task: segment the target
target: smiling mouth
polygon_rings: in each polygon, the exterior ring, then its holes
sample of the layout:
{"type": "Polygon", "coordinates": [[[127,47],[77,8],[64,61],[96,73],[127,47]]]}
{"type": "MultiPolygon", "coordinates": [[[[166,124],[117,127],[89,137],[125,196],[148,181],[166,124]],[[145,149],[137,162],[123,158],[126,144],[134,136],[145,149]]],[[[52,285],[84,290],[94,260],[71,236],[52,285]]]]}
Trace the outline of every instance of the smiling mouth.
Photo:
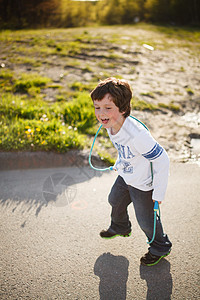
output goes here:
{"type": "Polygon", "coordinates": [[[101,121],[103,124],[107,124],[109,120],[110,119],[108,119],[104,118],[106,119],[101,119],[101,121]]]}

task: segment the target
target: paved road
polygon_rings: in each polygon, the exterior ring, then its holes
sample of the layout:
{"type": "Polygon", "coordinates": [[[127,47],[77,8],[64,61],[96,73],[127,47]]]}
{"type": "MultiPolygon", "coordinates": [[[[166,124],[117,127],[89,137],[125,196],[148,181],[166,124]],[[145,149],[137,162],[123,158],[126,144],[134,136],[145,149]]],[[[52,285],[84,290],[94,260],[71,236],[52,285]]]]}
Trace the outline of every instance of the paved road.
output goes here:
{"type": "Polygon", "coordinates": [[[107,241],[100,238],[98,234],[101,229],[106,228],[109,223],[110,208],[107,202],[107,196],[116,176],[116,172],[108,172],[98,174],[88,168],[68,168],[4,171],[0,172],[0,235],[1,239],[0,248],[0,299],[99,299],[103,300],[146,299],[200,299],[198,272],[200,268],[199,251],[200,247],[199,236],[200,168],[197,164],[173,164],[171,166],[171,174],[166,198],[161,207],[162,218],[164,227],[173,243],[173,249],[171,254],[157,265],[153,267],[140,266],[139,259],[147,251],[146,239],[136,223],[132,207],[128,207],[133,226],[133,235],[129,238],[118,238],[107,241]]]}

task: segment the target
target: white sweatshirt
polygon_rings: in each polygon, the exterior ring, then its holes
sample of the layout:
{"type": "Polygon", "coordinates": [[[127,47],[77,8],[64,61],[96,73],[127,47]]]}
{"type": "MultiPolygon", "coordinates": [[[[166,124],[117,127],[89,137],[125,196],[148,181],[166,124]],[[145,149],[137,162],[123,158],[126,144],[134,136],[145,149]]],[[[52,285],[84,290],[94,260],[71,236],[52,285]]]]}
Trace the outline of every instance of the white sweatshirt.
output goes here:
{"type": "Polygon", "coordinates": [[[140,190],[145,191],[153,190],[152,200],[162,201],[164,198],[167,186],[169,171],[169,159],[167,153],[156,141],[145,127],[137,121],[129,116],[125,120],[122,126],[117,134],[112,135],[110,129],[107,129],[110,138],[113,144],[118,151],[118,157],[114,167],[117,169],[119,175],[124,179],[126,183],[140,190]],[[152,179],[150,161],[153,165],[153,184],[152,179]]]}

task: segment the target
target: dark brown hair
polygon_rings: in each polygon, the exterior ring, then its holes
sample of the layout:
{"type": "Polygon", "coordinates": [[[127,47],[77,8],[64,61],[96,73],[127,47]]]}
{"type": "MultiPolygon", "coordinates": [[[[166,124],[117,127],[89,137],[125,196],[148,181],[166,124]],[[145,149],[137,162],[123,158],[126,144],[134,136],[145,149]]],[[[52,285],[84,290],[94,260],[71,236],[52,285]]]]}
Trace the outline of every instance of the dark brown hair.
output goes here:
{"type": "Polygon", "coordinates": [[[119,109],[119,110],[122,114],[124,112],[123,116],[126,118],[130,115],[130,112],[131,108],[130,103],[132,96],[132,92],[130,86],[127,81],[111,77],[104,80],[100,82],[94,90],[90,94],[93,101],[96,100],[101,101],[108,92],[112,97],[112,100],[119,109]]]}

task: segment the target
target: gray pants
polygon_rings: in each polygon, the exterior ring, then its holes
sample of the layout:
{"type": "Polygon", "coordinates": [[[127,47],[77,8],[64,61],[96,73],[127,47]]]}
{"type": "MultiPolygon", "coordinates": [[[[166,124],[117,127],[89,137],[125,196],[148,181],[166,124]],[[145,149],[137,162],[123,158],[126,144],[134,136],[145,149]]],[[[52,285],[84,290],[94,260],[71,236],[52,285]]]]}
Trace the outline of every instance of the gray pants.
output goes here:
{"type": "MultiPolygon", "coordinates": [[[[127,185],[121,176],[118,176],[113,186],[109,195],[109,202],[112,207],[111,218],[111,225],[108,231],[115,232],[120,234],[124,234],[131,231],[131,223],[129,220],[127,209],[128,205],[132,202],[134,207],[137,221],[140,227],[146,235],[150,242],[153,235],[154,215],[154,209],[153,211],[154,204],[152,200],[152,191],[142,191],[135,188],[129,185],[127,185]]],[[[154,255],[161,256],[167,254],[171,248],[172,245],[168,238],[166,234],[164,234],[160,218],[157,215],[156,226],[156,233],[154,241],[150,244],[149,251],[154,255]]]]}

